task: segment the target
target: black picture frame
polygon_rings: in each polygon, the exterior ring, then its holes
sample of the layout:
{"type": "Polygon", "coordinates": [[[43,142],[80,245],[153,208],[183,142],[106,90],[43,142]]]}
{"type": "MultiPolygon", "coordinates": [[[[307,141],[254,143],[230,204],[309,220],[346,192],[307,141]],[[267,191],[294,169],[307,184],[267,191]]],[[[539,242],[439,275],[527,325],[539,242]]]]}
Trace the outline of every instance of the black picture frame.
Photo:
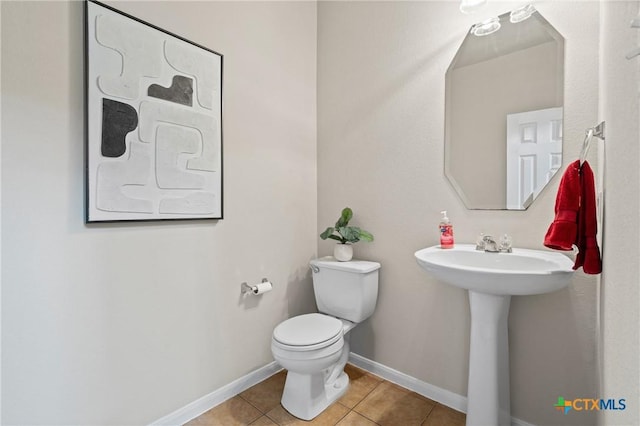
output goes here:
{"type": "Polygon", "coordinates": [[[85,0],[85,223],[131,221],[215,219],[223,219],[223,172],[222,99],[223,55],[95,0],[85,0]]]}

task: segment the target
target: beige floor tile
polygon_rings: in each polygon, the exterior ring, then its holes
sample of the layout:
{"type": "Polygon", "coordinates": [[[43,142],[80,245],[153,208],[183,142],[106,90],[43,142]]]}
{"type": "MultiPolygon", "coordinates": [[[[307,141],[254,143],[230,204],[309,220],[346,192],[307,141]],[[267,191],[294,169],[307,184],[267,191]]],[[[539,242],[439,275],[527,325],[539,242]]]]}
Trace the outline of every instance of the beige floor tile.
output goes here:
{"type": "Polygon", "coordinates": [[[286,371],[284,370],[240,393],[240,396],[264,413],[279,405],[283,390],[286,377],[286,371]]]}
{"type": "Polygon", "coordinates": [[[362,401],[353,410],[382,426],[419,426],[425,420],[436,403],[413,392],[407,390],[389,382],[385,381],[379,385],[362,401]]]}
{"type": "Polygon", "coordinates": [[[253,406],[238,396],[236,396],[206,412],[197,418],[188,423],[191,426],[234,426],[247,425],[259,418],[262,414],[253,406]]]}
{"type": "Polygon", "coordinates": [[[350,378],[357,378],[361,376],[366,375],[370,376],[381,382],[384,380],[380,377],[375,375],[374,374],[353,365],[354,364],[347,363],[345,366],[344,371],[348,374],[350,378]]]}
{"type": "Polygon", "coordinates": [[[354,411],[350,411],[336,426],[376,426],[376,423],[375,423],[359,414],[354,411]]]}
{"type": "Polygon", "coordinates": [[[344,370],[348,374],[350,381],[350,386],[347,392],[339,401],[342,404],[350,408],[354,407],[361,401],[377,386],[381,383],[383,379],[358,368],[348,363],[344,370]]]}
{"type": "Polygon", "coordinates": [[[466,415],[463,413],[442,405],[437,403],[425,421],[421,426],[464,426],[466,421],[466,415]]]}
{"type": "Polygon", "coordinates": [[[250,424],[250,426],[279,426],[265,415],[263,415],[263,416],[257,419],[257,420],[250,424]]]}
{"type": "Polygon", "coordinates": [[[302,424],[302,421],[293,416],[288,412],[280,405],[278,405],[265,414],[278,425],[291,425],[302,424]]]}
{"type": "Polygon", "coordinates": [[[338,403],[334,403],[319,415],[310,421],[306,421],[296,418],[279,405],[267,413],[267,416],[277,424],[283,426],[300,426],[304,425],[323,426],[333,426],[349,412],[348,408],[338,403]]]}

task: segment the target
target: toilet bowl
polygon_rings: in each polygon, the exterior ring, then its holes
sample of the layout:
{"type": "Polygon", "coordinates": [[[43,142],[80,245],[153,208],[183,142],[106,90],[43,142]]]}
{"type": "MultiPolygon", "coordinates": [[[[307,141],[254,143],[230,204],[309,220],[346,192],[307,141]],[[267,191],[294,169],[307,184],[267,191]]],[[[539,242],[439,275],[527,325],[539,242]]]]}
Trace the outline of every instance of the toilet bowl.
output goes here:
{"type": "Polygon", "coordinates": [[[320,313],[303,314],[286,320],[274,329],[271,346],[274,359],[288,371],[281,401],[282,406],[294,416],[304,420],[311,420],[343,395],[348,389],[349,379],[344,370],[350,352],[348,340],[349,331],[372,314],[377,300],[379,263],[366,261],[339,262],[330,256],[309,262],[313,273],[314,292],[320,313]]]}
{"type": "Polygon", "coordinates": [[[304,420],[311,420],[343,395],[348,388],[348,378],[344,372],[349,352],[349,346],[344,337],[353,324],[346,324],[340,320],[324,314],[314,313],[297,316],[285,321],[274,329],[271,348],[274,358],[288,372],[281,402],[282,406],[293,415],[304,420]]]}

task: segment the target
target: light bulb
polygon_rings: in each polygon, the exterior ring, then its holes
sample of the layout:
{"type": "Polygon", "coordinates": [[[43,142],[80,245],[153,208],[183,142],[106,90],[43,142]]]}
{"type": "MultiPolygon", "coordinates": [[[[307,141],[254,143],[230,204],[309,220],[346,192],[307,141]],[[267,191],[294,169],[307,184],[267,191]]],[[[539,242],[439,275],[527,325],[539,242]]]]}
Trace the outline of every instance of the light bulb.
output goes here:
{"type": "Polygon", "coordinates": [[[521,22],[529,18],[536,10],[532,4],[527,5],[523,6],[514,10],[510,14],[510,23],[516,23],[521,22]]]}
{"type": "Polygon", "coordinates": [[[494,17],[485,20],[477,24],[472,27],[471,32],[476,36],[485,36],[493,33],[497,31],[501,28],[501,25],[498,17],[494,17]]]}
{"type": "Polygon", "coordinates": [[[486,0],[462,0],[460,4],[460,10],[462,13],[469,14],[473,13],[482,7],[486,2],[486,0]]]}

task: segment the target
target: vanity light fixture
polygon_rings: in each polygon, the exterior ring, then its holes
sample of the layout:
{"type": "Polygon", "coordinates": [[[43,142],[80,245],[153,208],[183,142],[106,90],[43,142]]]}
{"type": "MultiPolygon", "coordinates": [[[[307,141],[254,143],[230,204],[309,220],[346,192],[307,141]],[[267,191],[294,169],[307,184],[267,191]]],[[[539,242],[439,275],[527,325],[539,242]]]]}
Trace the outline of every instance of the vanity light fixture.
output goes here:
{"type": "Polygon", "coordinates": [[[460,10],[462,13],[469,14],[473,13],[479,9],[485,4],[487,0],[462,0],[460,4],[460,10]]]}
{"type": "Polygon", "coordinates": [[[485,36],[493,33],[497,31],[501,28],[501,25],[498,17],[494,17],[485,20],[473,26],[470,31],[476,36],[485,36]]]}
{"type": "Polygon", "coordinates": [[[536,10],[532,3],[527,5],[523,6],[513,10],[510,14],[510,22],[515,24],[523,21],[529,18],[536,10]]]}

